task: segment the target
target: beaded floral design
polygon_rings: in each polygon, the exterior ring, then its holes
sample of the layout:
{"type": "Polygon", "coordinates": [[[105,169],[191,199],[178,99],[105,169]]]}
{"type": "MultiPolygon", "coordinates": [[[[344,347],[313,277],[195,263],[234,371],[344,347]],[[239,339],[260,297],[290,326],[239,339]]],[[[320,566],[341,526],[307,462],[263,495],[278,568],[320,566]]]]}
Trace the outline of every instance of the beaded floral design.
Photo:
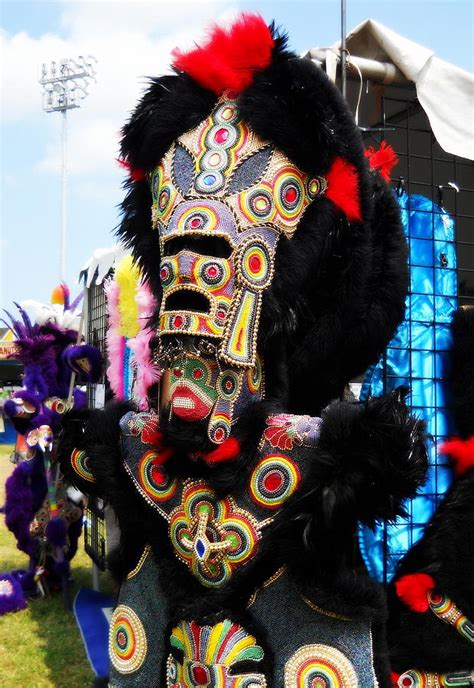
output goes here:
{"type": "Polygon", "coordinates": [[[184,562],[201,583],[207,587],[221,587],[228,582],[236,568],[246,563],[255,555],[258,543],[261,538],[261,524],[250,514],[237,506],[232,498],[217,499],[214,491],[203,481],[188,481],[184,485],[181,505],[170,514],[170,538],[176,554],[180,560],[184,562]]]}
{"type": "Polygon", "coordinates": [[[265,677],[262,673],[243,673],[232,669],[242,662],[258,665],[264,657],[264,652],[253,636],[249,634],[238,624],[227,619],[213,626],[200,626],[194,621],[188,622],[182,621],[172,631],[170,644],[174,652],[169,656],[167,664],[167,688],[194,688],[198,686],[211,686],[215,688],[266,688],[267,684],[265,677]]]}

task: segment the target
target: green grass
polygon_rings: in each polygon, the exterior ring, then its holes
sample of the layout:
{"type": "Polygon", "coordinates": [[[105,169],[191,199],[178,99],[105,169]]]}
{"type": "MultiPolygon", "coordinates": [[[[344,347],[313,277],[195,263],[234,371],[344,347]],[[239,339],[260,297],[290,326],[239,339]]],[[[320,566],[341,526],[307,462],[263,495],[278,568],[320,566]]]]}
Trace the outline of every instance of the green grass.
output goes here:
{"type": "MultiPolygon", "coordinates": [[[[90,687],[93,680],[93,673],[87,660],[78,628],[73,613],[64,608],[61,593],[54,593],[51,598],[29,601],[27,609],[0,617],[0,687],[5,688],[75,688],[90,687]]],[[[16,568],[26,568],[28,564],[27,556],[17,549],[14,536],[6,528],[3,515],[0,515],[0,571],[7,571],[16,568]]],[[[71,593],[72,600],[80,587],[92,587],[91,561],[84,551],[81,538],[78,553],[71,563],[71,572],[74,582],[71,593]]],[[[0,504],[4,499],[4,483],[14,466],[9,460],[10,448],[0,447],[0,504]]],[[[101,574],[101,589],[105,592],[111,592],[112,584],[108,574],[101,574]]]]}

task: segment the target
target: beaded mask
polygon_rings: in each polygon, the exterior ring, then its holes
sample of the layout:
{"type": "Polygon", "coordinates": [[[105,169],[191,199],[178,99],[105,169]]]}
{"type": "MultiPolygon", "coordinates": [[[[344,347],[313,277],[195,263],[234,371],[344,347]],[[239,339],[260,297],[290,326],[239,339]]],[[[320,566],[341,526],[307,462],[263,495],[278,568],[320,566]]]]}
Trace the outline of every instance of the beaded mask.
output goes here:
{"type": "Polygon", "coordinates": [[[252,368],[256,362],[256,345],[263,292],[272,281],[276,248],[280,235],[292,236],[307,206],[327,189],[325,178],[306,176],[272,145],[261,140],[239,117],[235,100],[227,91],[218,102],[210,116],[197,127],[178,138],[150,177],[153,200],[152,214],[154,227],[158,230],[162,256],[160,273],[163,295],[160,313],[160,335],[196,335],[217,340],[219,359],[237,367],[252,368]]]}
{"type": "Polygon", "coordinates": [[[209,416],[208,437],[219,444],[229,437],[234,412],[244,407],[253,396],[263,397],[262,372],[256,349],[262,294],[272,281],[277,243],[281,234],[291,238],[305,209],[327,186],[325,178],[306,176],[273,146],[261,140],[239,117],[235,100],[227,91],[218,102],[211,115],[197,127],[178,138],[150,177],[153,200],[152,214],[154,227],[158,230],[161,252],[160,278],[163,290],[160,314],[160,335],[195,336],[213,342],[214,362],[189,356],[185,361],[173,360],[171,367],[171,411],[184,420],[200,420],[209,416]]]}

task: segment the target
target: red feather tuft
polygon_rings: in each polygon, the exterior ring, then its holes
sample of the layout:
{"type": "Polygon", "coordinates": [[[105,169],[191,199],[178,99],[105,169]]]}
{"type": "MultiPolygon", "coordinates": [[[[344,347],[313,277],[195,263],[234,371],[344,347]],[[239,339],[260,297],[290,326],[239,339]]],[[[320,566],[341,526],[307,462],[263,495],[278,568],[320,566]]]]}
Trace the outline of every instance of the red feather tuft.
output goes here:
{"type": "Polygon", "coordinates": [[[174,452],[171,447],[161,447],[157,452],[156,457],[152,460],[152,464],[156,466],[160,466],[164,464],[173,456],[174,452]]]}
{"type": "Polygon", "coordinates": [[[146,177],[145,171],[140,168],[132,168],[131,164],[127,161],[123,159],[117,158],[116,160],[120,166],[127,170],[131,178],[136,182],[144,180],[146,177]]]}
{"type": "Polygon", "coordinates": [[[428,593],[434,589],[435,585],[435,581],[430,575],[422,573],[416,573],[403,576],[395,583],[396,592],[399,598],[412,610],[421,613],[427,612],[429,608],[428,593]]]}
{"type": "Polygon", "coordinates": [[[391,672],[391,679],[394,687],[397,688],[398,686],[398,680],[400,677],[402,675],[394,672],[391,672]]]}
{"type": "Polygon", "coordinates": [[[219,95],[227,89],[238,92],[243,91],[251,85],[255,71],[266,68],[270,64],[274,40],[268,27],[260,15],[249,13],[242,13],[236,22],[228,30],[218,26],[212,28],[208,41],[202,46],[185,53],[176,48],[173,52],[173,66],[178,70],[185,72],[201,85],[219,95]]]}
{"type": "Polygon", "coordinates": [[[378,150],[375,150],[372,146],[365,150],[365,154],[369,162],[370,168],[378,171],[385,181],[390,181],[391,169],[397,164],[399,160],[397,155],[391,146],[384,141],[382,141],[378,150]]]}
{"type": "Polygon", "coordinates": [[[211,452],[203,456],[206,462],[210,464],[220,463],[218,462],[233,460],[240,453],[240,443],[234,438],[227,438],[221,445],[211,452]]]}
{"type": "Polygon", "coordinates": [[[449,454],[455,466],[455,471],[457,476],[462,475],[469,470],[474,467],[474,435],[467,440],[463,440],[459,437],[455,437],[447,441],[440,446],[439,451],[442,454],[449,454]]]}
{"type": "Polygon", "coordinates": [[[358,174],[356,168],[349,162],[341,158],[336,158],[326,176],[328,187],[325,195],[329,199],[341,210],[342,210],[349,220],[361,221],[360,195],[358,174]]]}

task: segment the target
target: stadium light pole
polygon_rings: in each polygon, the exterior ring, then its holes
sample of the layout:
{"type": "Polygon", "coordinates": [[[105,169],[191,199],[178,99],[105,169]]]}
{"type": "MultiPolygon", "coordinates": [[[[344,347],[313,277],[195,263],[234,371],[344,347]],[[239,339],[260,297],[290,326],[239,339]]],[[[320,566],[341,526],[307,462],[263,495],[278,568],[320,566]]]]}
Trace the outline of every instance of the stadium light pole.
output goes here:
{"type": "Polygon", "coordinates": [[[91,56],[80,56],[76,59],[64,58],[58,62],[52,61],[49,65],[43,63],[39,82],[42,86],[43,110],[48,113],[55,112],[61,112],[62,126],[61,147],[62,151],[61,174],[61,217],[59,251],[60,255],[60,282],[65,281],[66,265],[66,237],[67,215],[66,205],[67,199],[67,111],[79,107],[88,94],[88,87],[91,80],[95,81],[97,60],[91,56]]]}

